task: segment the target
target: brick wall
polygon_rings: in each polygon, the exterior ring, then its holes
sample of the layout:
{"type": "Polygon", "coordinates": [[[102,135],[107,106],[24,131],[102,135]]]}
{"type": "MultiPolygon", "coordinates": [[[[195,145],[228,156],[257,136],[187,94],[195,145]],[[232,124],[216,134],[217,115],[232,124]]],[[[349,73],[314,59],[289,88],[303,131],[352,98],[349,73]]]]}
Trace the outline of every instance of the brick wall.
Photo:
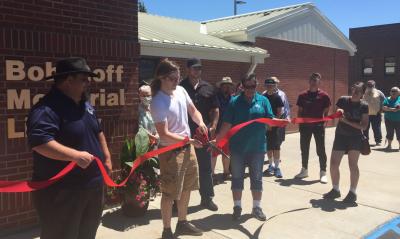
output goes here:
{"type": "Polygon", "coordinates": [[[400,23],[396,24],[392,24],[377,26],[358,28],[350,29],[350,40],[356,44],[357,48],[357,52],[351,59],[349,75],[349,83],[351,84],[357,81],[361,81],[365,82],[369,80],[375,80],[377,88],[382,90],[387,96],[392,86],[399,86],[400,82],[400,23]],[[396,74],[392,75],[385,75],[384,60],[385,57],[396,57],[396,74]],[[372,58],[374,63],[373,72],[371,75],[363,75],[362,70],[363,58],[372,58]]]}
{"type": "MultiPolygon", "coordinates": [[[[261,81],[259,89],[261,92],[263,89],[263,80],[269,76],[275,76],[279,78],[281,82],[279,88],[286,92],[288,96],[292,112],[292,116],[296,116],[297,112],[296,102],[298,94],[308,88],[308,81],[309,75],[313,72],[320,72],[323,77],[321,88],[331,96],[332,103],[334,104],[338,98],[343,95],[347,95],[348,89],[348,67],[349,57],[347,51],[336,49],[311,45],[273,39],[265,38],[257,38],[255,46],[268,50],[270,57],[266,59],[264,64],[258,65],[255,71],[261,81]]],[[[294,130],[297,128],[292,126],[288,130],[294,130]]]]}
{"type": "MultiPolygon", "coordinates": [[[[6,80],[6,60],[12,60],[22,62],[25,73],[33,66],[41,67],[31,69],[31,75],[33,79],[40,78],[40,69],[45,67],[45,62],[54,62],[60,58],[71,56],[81,56],[87,59],[91,68],[103,70],[106,80],[99,82],[91,82],[91,92],[102,94],[102,88],[106,97],[111,93],[117,93],[119,106],[100,106],[100,100],[97,101],[96,109],[98,116],[102,121],[115,166],[118,167],[117,159],[123,140],[128,136],[132,136],[136,129],[137,122],[137,111],[131,109],[137,107],[138,65],[140,50],[137,37],[137,1],[133,0],[53,0],[8,0],[0,2],[0,180],[25,180],[30,179],[32,165],[31,152],[27,145],[24,135],[24,121],[30,107],[26,105],[19,110],[14,103],[10,110],[6,105],[11,103],[7,98],[7,90],[15,90],[19,95],[22,89],[29,90],[30,94],[27,99],[39,93],[46,93],[52,84],[47,82],[37,82],[30,80],[26,77],[20,80],[6,80]],[[123,66],[122,81],[117,80],[117,66],[123,66]],[[120,97],[120,90],[124,90],[124,97],[120,97]],[[108,66],[110,74],[108,79],[107,70],[108,66]],[[10,124],[9,119],[16,123],[10,124]]],[[[19,229],[37,223],[37,217],[31,206],[31,197],[29,193],[0,193],[0,231],[7,229],[19,229]]]]}

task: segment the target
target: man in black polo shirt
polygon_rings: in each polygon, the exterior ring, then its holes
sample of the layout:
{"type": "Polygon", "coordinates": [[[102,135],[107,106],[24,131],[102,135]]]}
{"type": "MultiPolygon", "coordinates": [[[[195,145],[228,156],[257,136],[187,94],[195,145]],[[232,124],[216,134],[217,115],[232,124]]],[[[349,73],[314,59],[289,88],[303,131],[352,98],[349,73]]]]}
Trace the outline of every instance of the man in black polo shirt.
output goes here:
{"type": "Polygon", "coordinates": [[[105,137],[101,129],[93,108],[86,99],[85,94],[89,76],[96,76],[90,69],[83,58],[67,58],[56,63],[56,74],[48,78],[54,78],[55,83],[51,90],[32,108],[27,121],[27,130],[28,140],[33,152],[33,181],[47,180],[55,175],[71,162],[76,162],[78,166],[57,183],[45,189],[33,192],[34,206],[38,213],[41,224],[41,239],[63,238],[67,239],[94,239],[100,222],[103,208],[103,179],[97,165],[93,161],[95,155],[103,162],[108,170],[112,169],[111,160],[105,137]]]}
{"type": "MultiPolygon", "coordinates": [[[[216,95],[217,91],[212,85],[201,79],[202,66],[199,59],[194,58],[187,61],[187,77],[180,84],[188,93],[194,104],[201,114],[204,122],[208,126],[212,139],[215,135],[219,117],[219,103],[216,95]]],[[[206,148],[195,149],[199,167],[200,194],[201,196],[201,205],[210,210],[217,211],[218,207],[212,200],[214,196],[211,161],[211,152],[206,148]]],[[[191,130],[191,134],[194,135],[196,130],[199,127],[189,118],[189,125],[191,130]]]]}

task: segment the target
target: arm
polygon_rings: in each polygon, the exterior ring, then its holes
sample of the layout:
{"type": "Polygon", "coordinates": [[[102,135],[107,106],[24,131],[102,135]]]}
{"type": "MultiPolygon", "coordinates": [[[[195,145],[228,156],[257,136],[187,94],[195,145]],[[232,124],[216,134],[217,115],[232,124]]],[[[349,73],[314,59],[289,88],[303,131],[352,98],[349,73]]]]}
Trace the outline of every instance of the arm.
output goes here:
{"type": "MultiPolygon", "coordinates": [[[[175,133],[170,132],[168,129],[168,123],[166,122],[159,122],[154,124],[160,137],[161,138],[166,139],[170,141],[179,142],[185,139],[186,138],[175,133]]],[[[189,143],[194,145],[196,147],[202,147],[201,143],[198,141],[194,139],[189,139],[189,143]]]]}
{"type": "Polygon", "coordinates": [[[111,155],[108,148],[105,136],[103,132],[101,132],[98,134],[98,138],[105,158],[105,164],[107,168],[108,168],[111,173],[112,170],[112,166],[111,155]]]}
{"type": "Polygon", "coordinates": [[[329,106],[325,108],[324,107],[323,116],[324,117],[328,116],[329,112],[329,108],[331,108],[329,106]]]}
{"type": "Polygon", "coordinates": [[[220,115],[219,112],[219,108],[215,108],[210,111],[210,115],[211,123],[209,128],[210,128],[211,137],[213,138],[215,135],[216,130],[220,115]]]}
{"type": "Polygon", "coordinates": [[[302,117],[303,113],[303,108],[299,106],[298,107],[297,117],[302,117]]]}
{"type": "MultiPolygon", "coordinates": [[[[204,124],[203,119],[201,114],[197,109],[191,101],[188,105],[188,112],[194,122],[199,126],[202,131],[202,133],[206,134],[208,131],[207,126],[204,124]]],[[[160,133],[157,128],[158,133],[161,135],[160,133]]]]}
{"type": "Polygon", "coordinates": [[[389,107],[385,105],[384,107],[383,105],[383,111],[388,112],[394,112],[398,111],[398,109],[389,107]]]}
{"type": "Polygon", "coordinates": [[[85,151],[78,151],[74,149],[65,146],[61,144],[54,140],[49,141],[49,142],[33,147],[32,150],[44,156],[55,160],[66,161],[76,162],[81,168],[85,168],[89,166],[89,164],[94,160],[94,156],[89,153],[85,151]]]}
{"type": "Polygon", "coordinates": [[[364,130],[366,129],[368,125],[369,119],[368,113],[362,115],[361,121],[360,123],[352,122],[348,120],[345,118],[341,118],[340,121],[351,126],[352,127],[360,130],[364,130]]]}

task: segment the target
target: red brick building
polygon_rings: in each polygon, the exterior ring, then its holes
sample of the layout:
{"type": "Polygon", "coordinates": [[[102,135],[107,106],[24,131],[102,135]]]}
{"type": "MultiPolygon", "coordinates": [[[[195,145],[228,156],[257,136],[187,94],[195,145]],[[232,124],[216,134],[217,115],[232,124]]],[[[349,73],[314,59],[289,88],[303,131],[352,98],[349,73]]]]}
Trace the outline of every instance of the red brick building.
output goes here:
{"type": "Polygon", "coordinates": [[[377,88],[383,91],[388,96],[391,87],[400,85],[400,32],[400,23],[395,24],[391,24],[350,29],[350,38],[357,46],[357,53],[351,58],[349,76],[349,83],[351,84],[357,81],[362,81],[375,80],[377,88]]]}
{"type": "MultiPolygon", "coordinates": [[[[269,76],[277,76],[281,81],[280,88],[287,93],[295,116],[297,95],[308,87],[308,77],[313,72],[320,72],[323,77],[322,88],[329,93],[334,103],[339,96],[347,94],[348,82],[348,69],[349,55],[353,55],[356,49],[353,43],[348,39],[311,3],[291,6],[201,22],[203,23],[139,13],[139,38],[141,45],[141,71],[140,78],[147,81],[152,76],[156,63],[162,57],[178,58],[184,68],[184,58],[197,57],[203,59],[203,75],[206,80],[217,83],[223,76],[231,76],[234,81],[238,82],[245,75],[251,72],[255,72],[261,81],[258,91],[263,91],[263,80],[269,76]],[[175,26],[169,29],[163,26],[175,26]]],[[[297,128],[291,126],[291,131],[297,128]]]]}
{"type": "MultiPolygon", "coordinates": [[[[103,126],[116,167],[122,142],[136,131],[136,111],[130,110],[137,105],[138,65],[140,50],[138,41],[137,10],[137,0],[117,0],[103,1],[81,0],[69,1],[29,0],[24,1],[11,0],[1,1],[0,8],[0,119],[0,180],[30,180],[32,165],[31,151],[27,145],[25,134],[25,117],[34,103],[48,90],[52,83],[40,81],[54,70],[54,64],[57,59],[72,56],[80,56],[86,58],[90,66],[99,73],[101,77],[91,79],[91,96],[97,110],[98,117],[102,119],[103,126]]],[[[37,217],[31,205],[30,193],[0,193],[0,234],[8,230],[15,230],[37,224],[37,217]]]]}

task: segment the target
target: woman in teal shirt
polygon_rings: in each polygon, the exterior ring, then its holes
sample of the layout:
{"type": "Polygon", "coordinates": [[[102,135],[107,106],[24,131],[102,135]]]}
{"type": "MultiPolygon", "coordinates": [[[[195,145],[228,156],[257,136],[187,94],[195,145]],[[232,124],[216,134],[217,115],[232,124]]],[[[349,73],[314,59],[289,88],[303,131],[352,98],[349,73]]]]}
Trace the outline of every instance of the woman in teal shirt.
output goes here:
{"type": "Polygon", "coordinates": [[[387,134],[386,139],[387,137],[388,143],[387,150],[391,150],[392,148],[392,143],[394,136],[394,132],[396,132],[396,136],[398,141],[399,141],[399,151],[400,149],[400,89],[397,87],[393,87],[390,92],[390,97],[386,98],[383,105],[383,111],[385,111],[385,122],[387,134]]]}

